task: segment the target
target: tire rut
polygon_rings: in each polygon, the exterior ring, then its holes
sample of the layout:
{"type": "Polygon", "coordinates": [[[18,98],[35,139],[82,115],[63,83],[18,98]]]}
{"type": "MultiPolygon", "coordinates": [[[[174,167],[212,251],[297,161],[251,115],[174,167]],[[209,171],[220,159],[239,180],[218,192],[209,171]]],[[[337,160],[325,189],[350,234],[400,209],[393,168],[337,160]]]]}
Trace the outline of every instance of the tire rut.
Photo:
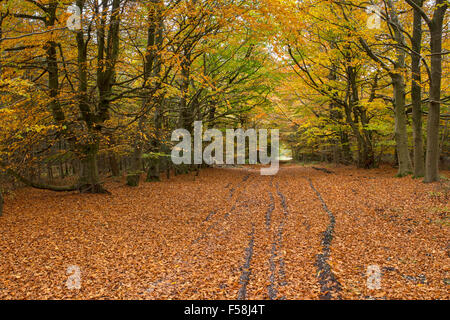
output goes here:
{"type": "Polygon", "coordinates": [[[252,226],[252,230],[250,234],[249,233],[250,238],[248,246],[245,250],[245,260],[244,264],[241,268],[242,272],[241,271],[240,282],[241,286],[238,292],[237,300],[246,300],[247,296],[247,287],[250,280],[251,272],[251,265],[253,254],[254,247],[255,243],[255,226],[253,222],[252,226]]]}
{"type": "Polygon", "coordinates": [[[333,237],[335,224],[336,222],[335,217],[326,204],[322,196],[314,186],[311,179],[307,178],[311,187],[316,194],[329,218],[329,223],[326,230],[323,234],[322,241],[322,253],[318,254],[316,258],[316,264],[321,293],[320,298],[322,300],[341,299],[340,295],[341,285],[335,276],[328,261],[330,256],[331,244],[333,237]]]}
{"type": "Polygon", "coordinates": [[[269,231],[271,224],[272,214],[275,209],[275,204],[273,195],[270,191],[268,192],[270,199],[270,203],[268,209],[267,209],[265,218],[266,218],[265,222],[267,231],[269,231]]]}
{"type": "MultiPolygon", "coordinates": [[[[285,263],[283,257],[281,253],[283,238],[283,234],[287,218],[288,218],[289,214],[285,196],[281,191],[278,183],[276,183],[276,192],[280,199],[283,211],[283,216],[275,232],[271,250],[271,255],[269,259],[270,272],[271,272],[269,279],[271,284],[267,287],[269,299],[273,300],[277,300],[278,292],[277,287],[286,285],[285,263]]],[[[286,299],[284,296],[279,299],[286,299]]]]}
{"type": "MultiPolygon", "coordinates": [[[[241,194],[237,196],[231,208],[225,215],[221,217],[217,217],[217,212],[213,209],[203,221],[203,223],[210,221],[214,218],[217,220],[209,226],[206,231],[202,232],[200,236],[190,242],[183,251],[178,252],[172,259],[171,264],[174,265],[184,264],[182,255],[188,250],[192,250],[194,245],[207,238],[211,230],[227,220],[227,219],[234,211],[242,196],[245,192],[246,187],[249,185],[248,182],[253,175],[248,174],[244,176],[242,181],[237,184],[233,191],[238,190],[242,186],[243,189],[241,194]]],[[[150,283],[150,288],[146,290],[149,293],[156,291],[157,289],[165,286],[169,281],[177,275],[177,271],[173,271],[163,276],[155,282],[150,283]]],[[[230,182],[225,188],[228,188],[232,186],[230,182]]]]}
{"type": "MultiPolygon", "coordinates": [[[[249,181],[249,180],[252,176],[250,174],[246,174],[240,183],[237,184],[235,188],[232,188],[233,192],[238,189],[242,186],[243,190],[241,194],[237,196],[232,206],[229,211],[227,211],[225,215],[220,218],[220,217],[216,218],[219,219],[213,223],[198,237],[192,241],[190,245],[197,243],[201,240],[205,238],[209,235],[211,230],[220,225],[220,224],[225,222],[229,217],[236,209],[237,205],[241,200],[242,195],[245,194],[246,188],[249,185],[245,183],[249,181]],[[246,184],[245,186],[241,185],[246,184]]],[[[209,217],[210,218],[204,222],[206,222],[211,220],[211,213],[210,213],[207,218],[209,217]]],[[[230,200],[233,197],[231,196],[230,200]]]]}

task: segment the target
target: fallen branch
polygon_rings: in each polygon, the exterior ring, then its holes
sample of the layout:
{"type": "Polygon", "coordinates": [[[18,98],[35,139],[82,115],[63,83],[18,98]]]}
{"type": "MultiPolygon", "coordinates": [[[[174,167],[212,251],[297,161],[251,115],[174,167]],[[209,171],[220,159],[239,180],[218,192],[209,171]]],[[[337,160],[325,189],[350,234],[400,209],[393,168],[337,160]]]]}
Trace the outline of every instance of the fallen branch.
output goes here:
{"type": "Polygon", "coordinates": [[[22,176],[18,173],[11,169],[7,169],[7,173],[13,176],[21,182],[27,185],[37,189],[45,190],[49,190],[57,192],[66,192],[75,191],[79,190],[79,186],[78,184],[69,186],[55,186],[44,184],[34,182],[22,176]]]}

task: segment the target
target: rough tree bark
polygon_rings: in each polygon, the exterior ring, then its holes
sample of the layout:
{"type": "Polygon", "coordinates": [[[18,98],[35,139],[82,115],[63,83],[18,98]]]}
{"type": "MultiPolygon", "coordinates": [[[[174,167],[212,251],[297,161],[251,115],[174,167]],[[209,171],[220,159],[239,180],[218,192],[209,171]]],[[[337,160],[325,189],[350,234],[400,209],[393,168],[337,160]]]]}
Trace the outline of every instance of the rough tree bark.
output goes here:
{"type": "Polygon", "coordinates": [[[178,127],[185,129],[192,133],[193,127],[193,115],[188,102],[190,78],[191,57],[190,50],[190,46],[188,44],[183,51],[181,66],[181,83],[180,88],[181,92],[180,107],[180,111],[178,127]]]}
{"type": "MultiPolygon", "coordinates": [[[[420,66],[421,60],[422,30],[422,16],[416,11],[414,11],[413,31],[412,40],[411,66],[412,76],[411,90],[412,108],[413,137],[414,141],[414,177],[423,177],[425,174],[425,165],[422,126],[422,111],[421,76],[421,70],[420,66]]],[[[414,0],[418,6],[422,7],[423,0],[414,0]]]]}
{"type": "MultiPolygon", "coordinates": [[[[61,122],[66,118],[58,100],[59,92],[59,79],[58,70],[57,47],[57,43],[54,41],[48,41],[45,45],[48,77],[48,81],[49,93],[50,101],[49,106],[52,112],[54,120],[57,122],[61,122]]],[[[52,0],[49,4],[45,9],[45,25],[47,28],[51,28],[55,26],[56,20],[56,12],[58,5],[58,1],[52,0]]]]}
{"type": "MultiPolygon", "coordinates": [[[[88,88],[87,53],[88,40],[84,40],[83,30],[79,30],[76,35],[78,53],[78,105],[82,118],[86,124],[89,136],[91,141],[85,144],[80,148],[82,152],[80,159],[81,163],[81,172],[79,180],[80,192],[98,193],[102,193],[106,192],[101,185],[98,174],[97,159],[98,144],[95,130],[94,128],[95,116],[91,109],[87,100],[88,94],[87,92],[88,88]]],[[[77,5],[82,12],[85,0],[77,0],[77,5]]]]}
{"type": "Polygon", "coordinates": [[[439,6],[436,10],[430,25],[431,41],[430,45],[431,49],[431,78],[429,100],[430,100],[427,124],[427,144],[426,163],[425,182],[429,183],[439,181],[439,156],[440,154],[439,139],[440,113],[441,105],[440,101],[441,97],[442,68],[442,33],[444,16],[447,8],[447,4],[444,0],[436,1],[439,6]]]}
{"type": "Polygon", "coordinates": [[[110,152],[108,156],[110,168],[111,168],[111,173],[113,177],[119,177],[120,175],[120,168],[119,163],[117,159],[117,155],[114,152],[110,152]]]}
{"type": "Polygon", "coordinates": [[[98,106],[97,105],[98,111],[96,115],[96,121],[97,125],[101,125],[105,121],[110,119],[110,98],[112,94],[112,89],[115,73],[115,68],[119,53],[120,29],[120,4],[121,0],[113,0],[111,5],[109,0],[102,0],[102,9],[100,21],[100,25],[97,30],[97,37],[98,41],[97,46],[97,84],[99,97],[98,106]],[[111,10],[109,28],[106,25],[107,14],[108,10],[111,10]],[[106,30],[108,30],[107,36],[106,34],[106,30]]]}
{"type": "MultiPolygon", "coordinates": [[[[339,139],[340,145],[337,140],[335,145],[339,148],[338,155],[335,155],[340,159],[335,159],[335,162],[340,162],[346,164],[351,163],[353,159],[351,154],[348,134],[344,130],[340,130],[339,135],[339,139]]],[[[344,117],[342,112],[340,109],[340,105],[336,101],[332,100],[329,105],[330,111],[330,118],[339,123],[344,117]]],[[[333,81],[337,80],[337,74],[336,70],[337,68],[335,64],[333,63],[330,68],[330,73],[328,79],[333,81]]],[[[331,42],[332,49],[335,47],[333,42],[331,42]]],[[[328,90],[330,91],[333,89],[331,88],[328,90]]],[[[336,94],[332,94],[335,96],[336,98],[336,94]]]]}
{"type": "Polygon", "coordinates": [[[80,192],[85,193],[108,193],[108,191],[104,189],[100,181],[98,170],[97,156],[99,144],[97,143],[91,143],[93,144],[83,145],[83,150],[84,148],[83,157],[81,160],[82,166],[82,170],[81,175],[79,181],[79,188],[80,192]]]}
{"type": "MultiPolygon", "coordinates": [[[[361,107],[359,97],[357,82],[357,75],[356,71],[354,67],[351,66],[347,68],[348,79],[350,86],[350,92],[351,90],[349,106],[354,115],[353,119],[357,119],[355,124],[352,120],[351,114],[348,118],[349,121],[353,123],[353,129],[357,132],[357,139],[361,146],[360,152],[358,160],[358,166],[367,169],[373,168],[375,165],[375,159],[371,137],[370,133],[366,129],[368,122],[365,109],[361,107]],[[361,122],[362,129],[360,133],[360,131],[358,122],[361,122]]],[[[376,85],[377,79],[375,79],[374,87],[376,85]]]]}
{"type": "Polygon", "coordinates": [[[127,175],[127,185],[132,187],[136,187],[139,186],[141,174],[142,174],[142,142],[138,140],[135,144],[133,153],[131,161],[131,166],[129,171],[127,175]]]}
{"type": "Polygon", "coordinates": [[[412,165],[409,153],[408,145],[407,124],[405,101],[405,81],[403,71],[406,66],[406,52],[403,48],[405,45],[405,40],[400,21],[396,10],[393,5],[392,1],[387,1],[389,9],[389,17],[394,33],[394,39],[399,46],[396,47],[396,52],[397,56],[394,66],[394,70],[391,74],[391,78],[393,82],[395,113],[395,137],[397,148],[399,167],[398,176],[404,176],[412,172],[412,165]]]}
{"type": "MultiPolygon", "coordinates": [[[[163,38],[164,22],[162,12],[163,1],[159,0],[153,0],[155,6],[150,19],[150,25],[148,33],[148,42],[153,48],[149,55],[148,67],[147,67],[149,74],[160,81],[162,66],[162,62],[160,54],[160,49],[163,43],[163,38]]],[[[156,95],[155,99],[154,122],[155,134],[151,142],[151,150],[158,154],[162,152],[161,144],[162,132],[162,118],[163,114],[164,94],[160,93],[156,95]]],[[[149,159],[149,165],[147,173],[146,182],[151,182],[160,181],[160,175],[162,158],[159,156],[149,159]]]]}
{"type": "Polygon", "coordinates": [[[425,171],[425,177],[424,182],[429,183],[439,181],[439,156],[440,154],[439,139],[440,113],[441,101],[442,63],[442,47],[443,27],[445,15],[448,5],[448,1],[444,0],[436,0],[433,15],[431,19],[414,0],[406,0],[407,3],[419,14],[426,23],[430,31],[430,47],[431,51],[430,78],[429,109],[427,123],[427,139],[425,171]]]}
{"type": "Polygon", "coordinates": [[[398,176],[403,176],[408,175],[411,171],[412,166],[411,161],[409,154],[408,143],[406,114],[405,101],[405,83],[403,75],[399,74],[392,74],[391,76],[393,84],[394,91],[395,133],[395,139],[397,147],[398,165],[399,165],[398,176]]]}

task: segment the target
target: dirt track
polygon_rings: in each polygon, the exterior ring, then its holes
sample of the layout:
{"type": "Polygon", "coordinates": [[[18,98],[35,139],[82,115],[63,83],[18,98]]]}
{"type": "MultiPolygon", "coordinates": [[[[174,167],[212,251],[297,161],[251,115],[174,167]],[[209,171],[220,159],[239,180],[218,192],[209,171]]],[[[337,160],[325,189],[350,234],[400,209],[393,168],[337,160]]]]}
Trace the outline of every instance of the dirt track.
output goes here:
{"type": "Polygon", "coordinates": [[[276,177],[262,177],[256,168],[203,170],[198,178],[189,174],[159,183],[144,184],[135,190],[118,183],[107,184],[113,196],[62,194],[26,189],[18,191],[14,199],[8,199],[5,208],[6,215],[0,219],[0,298],[23,298],[172,299],[390,299],[450,298],[446,281],[449,277],[448,251],[449,239],[448,224],[440,223],[448,205],[438,192],[439,185],[426,185],[410,178],[403,178],[401,188],[391,169],[366,171],[349,168],[332,169],[334,174],[298,166],[284,167],[276,177]],[[79,266],[81,273],[81,290],[67,290],[67,267],[71,265],[79,266]],[[367,268],[372,265],[380,266],[381,274],[381,288],[373,291],[367,288],[367,268]]]}

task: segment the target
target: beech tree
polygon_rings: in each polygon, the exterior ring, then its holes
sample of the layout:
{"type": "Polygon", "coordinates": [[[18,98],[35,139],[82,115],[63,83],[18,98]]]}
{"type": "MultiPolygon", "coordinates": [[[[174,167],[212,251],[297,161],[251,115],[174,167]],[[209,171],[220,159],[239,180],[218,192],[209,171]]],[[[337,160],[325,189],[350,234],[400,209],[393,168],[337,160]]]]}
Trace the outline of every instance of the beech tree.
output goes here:
{"type": "Polygon", "coordinates": [[[448,7],[448,1],[444,0],[436,0],[434,3],[434,8],[432,16],[428,15],[418,3],[411,0],[405,0],[414,10],[418,14],[423,18],[430,32],[430,78],[429,107],[427,126],[427,139],[425,177],[425,182],[430,182],[439,181],[439,168],[440,142],[439,135],[441,108],[441,94],[442,72],[442,56],[445,54],[442,47],[443,37],[443,31],[445,14],[448,7]]]}

